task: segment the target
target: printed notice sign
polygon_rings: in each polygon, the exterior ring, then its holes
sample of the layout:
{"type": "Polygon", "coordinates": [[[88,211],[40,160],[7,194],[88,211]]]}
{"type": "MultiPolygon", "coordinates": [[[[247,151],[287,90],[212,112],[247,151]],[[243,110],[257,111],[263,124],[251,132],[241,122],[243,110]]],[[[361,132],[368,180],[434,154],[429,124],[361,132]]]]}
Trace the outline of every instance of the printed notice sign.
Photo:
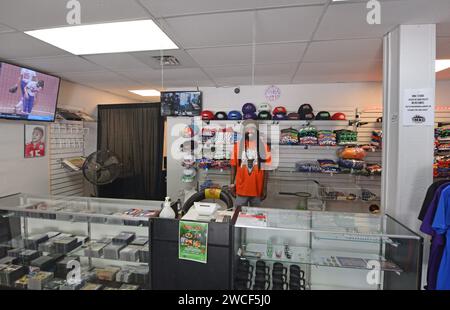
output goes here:
{"type": "Polygon", "coordinates": [[[429,88],[425,89],[409,89],[405,90],[402,109],[403,126],[434,126],[434,99],[433,90],[429,88]]]}

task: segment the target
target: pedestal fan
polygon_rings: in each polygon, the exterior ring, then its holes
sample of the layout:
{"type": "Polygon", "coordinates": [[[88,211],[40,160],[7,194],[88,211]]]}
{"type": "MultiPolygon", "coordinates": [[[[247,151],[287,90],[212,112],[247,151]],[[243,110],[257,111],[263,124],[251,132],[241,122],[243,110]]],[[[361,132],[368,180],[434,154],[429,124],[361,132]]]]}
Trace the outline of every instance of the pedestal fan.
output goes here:
{"type": "Polygon", "coordinates": [[[122,165],[117,155],[107,149],[106,151],[98,151],[91,154],[87,157],[82,167],[82,171],[84,176],[88,181],[94,185],[95,195],[97,197],[97,192],[96,187],[99,186],[109,184],[118,178],[121,172],[122,165]]]}

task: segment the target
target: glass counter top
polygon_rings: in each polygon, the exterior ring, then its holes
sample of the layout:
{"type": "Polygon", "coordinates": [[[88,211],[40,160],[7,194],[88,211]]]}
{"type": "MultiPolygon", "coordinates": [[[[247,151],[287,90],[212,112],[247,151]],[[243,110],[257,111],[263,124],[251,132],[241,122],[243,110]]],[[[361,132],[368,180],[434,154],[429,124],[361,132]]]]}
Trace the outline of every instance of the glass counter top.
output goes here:
{"type": "Polygon", "coordinates": [[[388,215],[375,215],[359,213],[329,212],[292,210],[262,208],[242,207],[235,225],[238,228],[245,228],[271,230],[284,230],[323,233],[341,238],[346,235],[349,238],[355,238],[355,236],[369,236],[372,238],[385,238],[396,237],[394,238],[420,239],[421,237],[388,215]]]}

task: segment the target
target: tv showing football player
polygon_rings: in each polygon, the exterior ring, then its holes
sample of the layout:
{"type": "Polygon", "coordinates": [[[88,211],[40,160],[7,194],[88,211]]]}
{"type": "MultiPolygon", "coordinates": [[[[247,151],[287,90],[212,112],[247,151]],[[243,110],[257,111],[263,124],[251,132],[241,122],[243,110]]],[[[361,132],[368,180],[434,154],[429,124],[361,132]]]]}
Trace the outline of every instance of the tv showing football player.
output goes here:
{"type": "Polygon", "coordinates": [[[0,61],[0,118],[39,121],[54,121],[60,82],[59,78],[30,69],[9,64],[0,61]]]}
{"type": "Polygon", "coordinates": [[[25,149],[24,154],[25,158],[32,158],[41,157],[45,156],[46,151],[45,136],[45,127],[36,125],[25,125],[25,149]]]}

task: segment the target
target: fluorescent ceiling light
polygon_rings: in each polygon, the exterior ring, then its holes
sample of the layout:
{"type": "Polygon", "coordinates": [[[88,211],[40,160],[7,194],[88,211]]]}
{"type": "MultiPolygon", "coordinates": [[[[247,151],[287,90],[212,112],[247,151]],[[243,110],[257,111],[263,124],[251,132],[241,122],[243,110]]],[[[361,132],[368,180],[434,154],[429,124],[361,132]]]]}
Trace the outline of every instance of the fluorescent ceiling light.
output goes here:
{"type": "Polygon", "coordinates": [[[439,72],[447,69],[450,68],[450,59],[443,59],[441,60],[436,60],[436,64],[435,68],[436,72],[439,72]]]}
{"type": "Polygon", "coordinates": [[[25,33],[47,43],[76,55],[131,52],[157,50],[174,49],[178,48],[172,40],[151,20],[140,20],[138,21],[121,22],[87,25],[73,26],[38,30],[26,31],[25,33]]]}
{"type": "Polygon", "coordinates": [[[151,97],[160,96],[160,92],[156,90],[152,89],[148,89],[146,90],[129,90],[129,92],[145,97],[151,97]]]}

